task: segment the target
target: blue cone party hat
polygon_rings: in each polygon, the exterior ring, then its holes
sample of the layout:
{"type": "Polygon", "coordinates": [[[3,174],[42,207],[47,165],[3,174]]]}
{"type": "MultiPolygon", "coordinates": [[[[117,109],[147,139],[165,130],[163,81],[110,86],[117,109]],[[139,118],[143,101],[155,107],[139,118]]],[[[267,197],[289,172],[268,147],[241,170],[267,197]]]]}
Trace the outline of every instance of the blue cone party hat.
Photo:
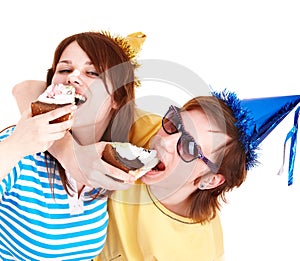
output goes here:
{"type": "MultiPolygon", "coordinates": [[[[212,92],[212,95],[226,103],[232,110],[237,121],[236,125],[240,132],[240,140],[244,147],[247,157],[246,169],[249,170],[258,163],[257,158],[257,150],[260,144],[272,131],[300,102],[300,95],[272,97],[239,100],[235,93],[225,90],[219,93],[217,92],[212,92]]],[[[296,154],[296,149],[298,125],[298,121],[300,106],[295,111],[293,126],[287,135],[284,144],[284,151],[288,140],[291,139],[290,146],[288,186],[293,183],[293,178],[294,162],[296,154]]]]}

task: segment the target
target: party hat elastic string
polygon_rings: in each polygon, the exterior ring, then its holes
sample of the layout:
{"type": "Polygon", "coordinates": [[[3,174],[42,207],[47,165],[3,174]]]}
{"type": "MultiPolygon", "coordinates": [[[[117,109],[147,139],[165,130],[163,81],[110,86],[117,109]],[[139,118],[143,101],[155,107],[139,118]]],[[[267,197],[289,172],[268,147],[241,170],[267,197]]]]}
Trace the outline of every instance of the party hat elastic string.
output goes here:
{"type": "Polygon", "coordinates": [[[300,109],[300,105],[296,110],[295,112],[294,119],[294,124],[290,131],[288,133],[285,140],[284,145],[283,163],[282,166],[279,171],[279,173],[280,175],[283,171],[285,160],[285,156],[286,146],[289,139],[291,139],[290,146],[289,164],[288,171],[288,184],[289,186],[293,184],[293,180],[294,166],[296,154],[297,141],[298,127],[298,122],[300,109]]]}

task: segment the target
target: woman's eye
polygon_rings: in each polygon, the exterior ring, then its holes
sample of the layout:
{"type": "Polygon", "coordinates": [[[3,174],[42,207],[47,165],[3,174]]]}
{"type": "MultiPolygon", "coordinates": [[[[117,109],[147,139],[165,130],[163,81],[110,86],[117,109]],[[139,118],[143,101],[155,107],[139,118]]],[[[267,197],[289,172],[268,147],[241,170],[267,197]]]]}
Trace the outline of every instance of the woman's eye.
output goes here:
{"type": "Polygon", "coordinates": [[[99,77],[99,73],[98,73],[94,71],[88,71],[87,74],[90,75],[97,77],[99,77]]]}
{"type": "Polygon", "coordinates": [[[58,73],[64,74],[65,73],[71,73],[71,70],[67,69],[60,69],[62,70],[58,70],[58,73]]]}

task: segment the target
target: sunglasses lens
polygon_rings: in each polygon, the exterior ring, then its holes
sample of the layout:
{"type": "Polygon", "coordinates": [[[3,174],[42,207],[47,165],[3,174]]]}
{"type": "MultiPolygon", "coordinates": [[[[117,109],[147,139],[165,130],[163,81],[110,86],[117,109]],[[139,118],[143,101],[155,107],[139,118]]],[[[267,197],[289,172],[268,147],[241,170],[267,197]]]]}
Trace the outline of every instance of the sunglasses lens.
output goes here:
{"type": "Polygon", "coordinates": [[[177,117],[177,116],[174,112],[170,110],[165,116],[162,121],[164,130],[169,134],[173,134],[178,132],[178,125],[180,125],[180,121],[177,117]]]}
{"type": "Polygon", "coordinates": [[[173,134],[179,131],[177,129],[176,127],[172,121],[166,118],[163,121],[163,126],[165,130],[168,134],[173,134]]]}
{"type": "Polygon", "coordinates": [[[184,160],[188,162],[193,160],[198,157],[198,148],[196,144],[192,138],[185,134],[183,134],[179,140],[177,146],[178,151],[182,158],[184,160]]]}

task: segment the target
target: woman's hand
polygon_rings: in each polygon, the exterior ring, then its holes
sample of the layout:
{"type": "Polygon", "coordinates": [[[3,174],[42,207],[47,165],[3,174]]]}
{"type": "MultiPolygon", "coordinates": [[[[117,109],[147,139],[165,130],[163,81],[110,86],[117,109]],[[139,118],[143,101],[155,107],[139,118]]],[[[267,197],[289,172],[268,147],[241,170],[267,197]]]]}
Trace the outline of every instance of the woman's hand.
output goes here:
{"type": "Polygon", "coordinates": [[[76,181],[91,187],[98,188],[103,188],[109,190],[123,190],[127,189],[134,184],[136,178],[129,174],[119,169],[112,166],[101,159],[106,142],[99,142],[94,144],[83,146],[78,144],[73,138],[71,134],[67,134],[64,138],[54,143],[54,144],[49,150],[50,153],[58,159],[61,164],[70,174],[76,181]]]}
{"type": "Polygon", "coordinates": [[[10,138],[15,141],[15,144],[20,152],[22,152],[22,157],[27,155],[45,151],[53,144],[55,140],[60,140],[71,127],[73,122],[72,119],[60,123],[50,124],[49,122],[59,117],[73,112],[77,107],[73,105],[67,105],[67,106],[51,111],[47,113],[31,117],[31,113],[30,109],[24,112],[15,129],[13,133],[10,138]]]}
{"type": "Polygon", "coordinates": [[[49,124],[49,122],[59,117],[72,112],[76,109],[76,106],[70,105],[31,118],[31,111],[29,108],[23,113],[12,134],[0,143],[0,182],[17,162],[25,156],[44,151],[48,149],[55,141],[61,139],[71,127],[73,120],[69,120],[61,123],[49,124]]]}

